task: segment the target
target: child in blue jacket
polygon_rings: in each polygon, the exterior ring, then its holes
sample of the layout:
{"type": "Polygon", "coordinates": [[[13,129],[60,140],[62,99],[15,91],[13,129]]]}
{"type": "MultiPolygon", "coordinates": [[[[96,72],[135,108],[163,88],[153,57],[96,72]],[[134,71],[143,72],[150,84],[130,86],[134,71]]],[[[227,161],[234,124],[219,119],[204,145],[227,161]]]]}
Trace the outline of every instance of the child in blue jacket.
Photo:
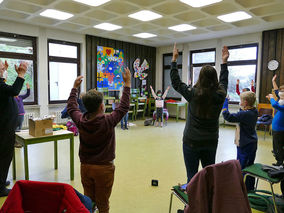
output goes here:
{"type": "Polygon", "coordinates": [[[277,102],[274,98],[272,94],[270,94],[266,96],[271,103],[272,107],[277,110],[272,122],[272,126],[273,144],[273,150],[277,163],[272,165],[278,166],[283,165],[284,155],[284,148],[283,150],[284,144],[284,85],[279,88],[278,97],[279,95],[279,101],[277,102]]]}
{"type": "MultiPolygon", "coordinates": [[[[237,160],[239,160],[242,169],[253,164],[256,156],[257,144],[258,140],[256,130],[255,128],[258,117],[258,110],[254,107],[256,100],[256,94],[250,91],[240,93],[240,100],[241,98],[240,104],[241,108],[239,112],[235,113],[230,113],[228,110],[228,99],[226,99],[223,108],[223,116],[225,120],[229,122],[238,123],[235,138],[235,143],[237,146],[237,160]]],[[[254,178],[248,177],[246,181],[247,190],[254,190],[254,178]]]]}

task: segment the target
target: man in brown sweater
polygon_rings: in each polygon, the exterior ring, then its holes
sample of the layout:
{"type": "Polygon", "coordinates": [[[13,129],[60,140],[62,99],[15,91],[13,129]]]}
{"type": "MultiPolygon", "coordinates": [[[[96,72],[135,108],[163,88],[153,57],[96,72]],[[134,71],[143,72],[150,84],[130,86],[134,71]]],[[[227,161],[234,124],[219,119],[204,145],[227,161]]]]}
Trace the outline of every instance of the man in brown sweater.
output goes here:
{"type": "Polygon", "coordinates": [[[103,100],[103,94],[94,89],[89,90],[82,98],[85,107],[87,111],[86,113],[82,114],[77,104],[78,90],[82,81],[83,76],[79,76],[74,82],[74,86],[71,92],[68,100],[67,109],[68,113],[76,125],[79,130],[80,136],[80,142],[79,155],[81,163],[81,180],[84,190],[84,194],[90,197],[96,204],[100,213],[109,213],[109,199],[112,189],[114,178],[114,173],[115,167],[113,161],[115,157],[115,127],[129,110],[130,97],[131,77],[130,69],[126,68],[124,73],[122,73],[125,85],[119,107],[114,110],[111,114],[105,114],[105,106],[103,100]]]}

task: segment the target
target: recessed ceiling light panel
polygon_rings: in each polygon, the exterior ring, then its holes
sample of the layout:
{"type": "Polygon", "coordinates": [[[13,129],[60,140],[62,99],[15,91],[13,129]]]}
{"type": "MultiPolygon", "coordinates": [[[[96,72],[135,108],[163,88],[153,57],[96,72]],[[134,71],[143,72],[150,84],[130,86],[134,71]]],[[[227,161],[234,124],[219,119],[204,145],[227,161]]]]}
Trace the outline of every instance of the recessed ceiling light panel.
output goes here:
{"type": "Polygon", "coordinates": [[[104,4],[112,0],[72,0],[74,1],[85,4],[87,5],[96,7],[104,4]]]}
{"type": "Polygon", "coordinates": [[[3,1],[4,0],[0,0],[0,5],[3,1]]]}
{"type": "Polygon", "coordinates": [[[139,12],[128,15],[128,17],[142,21],[149,21],[157,19],[162,17],[162,15],[153,12],[148,10],[141,10],[143,11],[139,11],[139,12]]]}
{"type": "Polygon", "coordinates": [[[137,34],[134,34],[133,36],[141,38],[150,38],[158,36],[157,35],[149,33],[141,33],[137,34]]]}
{"type": "Polygon", "coordinates": [[[179,0],[182,2],[192,7],[198,8],[196,7],[201,7],[209,5],[223,1],[224,0],[179,0]]]}
{"type": "Polygon", "coordinates": [[[253,17],[247,13],[243,11],[237,11],[239,12],[234,12],[232,13],[219,16],[217,18],[225,22],[233,22],[249,19],[253,17]]]}
{"type": "Polygon", "coordinates": [[[197,28],[193,26],[188,24],[179,24],[181,25],[177,25],[167,28],[169,29],[180,32],[192,30],[196,29],[197,28]]]}
{"type": "Polygon", "coordinates": [[[118,25],[116,25],[109,23],[100,23],[102,24],[95,25],[94,28],[100,29],[108,31],[113,31],[119,29],[123,28],[122,27],[118,25]]]}
{"type": "Polygon", "coordinates": [[[54,19],[63,20],[69,19],[70,18],[74,16],[74,15],[70,13],[64,12],[57,10],[51,9],[47,9],[41,13],[39,14],[42,16],[54,19]]]}

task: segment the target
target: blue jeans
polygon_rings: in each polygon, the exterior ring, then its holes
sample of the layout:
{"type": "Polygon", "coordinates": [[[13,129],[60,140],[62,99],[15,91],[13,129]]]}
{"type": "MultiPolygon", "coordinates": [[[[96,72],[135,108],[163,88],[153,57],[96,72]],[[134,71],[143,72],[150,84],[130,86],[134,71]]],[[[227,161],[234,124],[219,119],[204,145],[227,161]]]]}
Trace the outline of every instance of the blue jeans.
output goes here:
{"type": "Polygon", "coordinates": [[[217,147],[191,147],[188,145],[184,143],[183,144],[183,148],[184,160],[186,168],[187,174],[187,184],[191,179],[198,171],[199,162],[200,160],[203,168],[209,165],[214,164],[215,164],[215,160],[216,152],[217,147]]]}
{"type": "MultiPolygon", "coordinates": [[[[241,169],[244,169],[246,167],[254,164],[255,156],[256,158],[257,143],[251,143],[243,147],[237,147],[237,160],[239,160],[241,167],[241,169]]],[[[246,181],[245,183],[248,191],[254,189],[255,180],[256,179],[250,176],[247,176],[246,181]]]]}
{"type": "Polygon", "coordinates": [[[122,119],[121,122],[121,128],[123,128],[123,120],[125,124],[125,128],[127,128],[128,116],[128,111],[122,119]]]}

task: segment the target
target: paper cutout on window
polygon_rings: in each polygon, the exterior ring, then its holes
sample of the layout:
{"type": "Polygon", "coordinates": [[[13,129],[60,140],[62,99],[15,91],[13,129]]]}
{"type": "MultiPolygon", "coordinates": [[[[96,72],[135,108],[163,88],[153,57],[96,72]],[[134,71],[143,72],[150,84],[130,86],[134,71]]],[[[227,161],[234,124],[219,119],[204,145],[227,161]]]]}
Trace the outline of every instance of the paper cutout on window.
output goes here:
{"type": "Polygon", "coordinates": [[[140,65],[140,60],[138,57],[134,62],[133,67],[135,72],[134,75],[135,78],[140,78],[138,79],[143,80],[149,75],[146,73],[143,72],[149,69],[149,64],[146,60],[145,58],[141,66],[140,65]]]}

